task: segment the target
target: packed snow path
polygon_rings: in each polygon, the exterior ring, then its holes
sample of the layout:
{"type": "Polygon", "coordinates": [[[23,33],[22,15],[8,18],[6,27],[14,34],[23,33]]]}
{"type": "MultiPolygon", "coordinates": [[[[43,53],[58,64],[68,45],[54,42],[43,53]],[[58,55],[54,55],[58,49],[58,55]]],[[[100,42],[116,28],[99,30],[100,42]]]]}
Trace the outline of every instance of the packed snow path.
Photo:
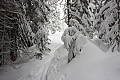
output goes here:
{"type": "MultiPolygon", "coordinates": [[[[50,51],[52,52],[43,54],[43,58],[42,60],[38,60],[34,58],[24,63],[18,64],[15,65],[18,66],[20,65],[21,67],[19,69],[15,69],[9,65],[10,66],[5,67],[5,69],[0,71],[0,80],[45,80],[47,70],[49,67],[49,63],[50,65],[52,58],[53,60],[55,50],[60,47],[61,44],[62,46],[63,42],[62,43],[61,38],[62,32],[56,32],[56,33],[52,35],[52,33],[49,37],[51,40],[50,44],[51,43],[48,47],[52,50],[50,51]],[[7,74],[7,78],[6,76],[7,74]]],[[[34,47],[31,48],[34,50],[34,47]]]]}

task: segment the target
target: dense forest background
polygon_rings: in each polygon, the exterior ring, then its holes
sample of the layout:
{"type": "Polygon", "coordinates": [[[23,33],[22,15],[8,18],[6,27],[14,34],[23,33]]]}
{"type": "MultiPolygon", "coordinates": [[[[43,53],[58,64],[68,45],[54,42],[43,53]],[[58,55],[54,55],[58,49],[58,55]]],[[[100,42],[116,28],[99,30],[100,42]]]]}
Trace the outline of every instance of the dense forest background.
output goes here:
{"type": "Polygon", "coordinates": [[[34,45],[36,45],[37,50],[38,50],[42,53],[37,53],[37,56],[42,56],[40,55],[46,51],[50,52],[50,50],[47,46],[49,43],[50,45],[49,40],[51,40],[47,37],[49,36],[49,32],[50,30],[53,34],[56,31],[61,31],[62,29],[61,24],[63,23],[60,21],[65,21],[69,28],[70,27],[74,26],[76,29],[80,31],[83,35],[87,36],[92,39],[95,35],[96,36],[105,43],[108,47],[113,53],[115,48],[120,52],[120,7],[120,1],[118,0],[1,0],[0,5],[0,65],[2,65],[7,64],[6,60],[8,60],[12,62],[16,60],[19,55],[18,55],[21,51],[29,55],[29,51],[28,48],[34,45]],[[59,5],[63,7],[64,15],[62,19],[60,16],[60,10],[56,7],[59,5]]]}

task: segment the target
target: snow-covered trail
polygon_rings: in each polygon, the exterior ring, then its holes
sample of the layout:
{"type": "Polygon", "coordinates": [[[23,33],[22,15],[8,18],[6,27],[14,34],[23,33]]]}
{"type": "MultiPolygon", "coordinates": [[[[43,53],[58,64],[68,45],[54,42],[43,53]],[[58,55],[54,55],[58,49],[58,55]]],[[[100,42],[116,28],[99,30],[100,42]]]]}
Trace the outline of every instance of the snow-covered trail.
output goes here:
{"type": "Polygon", "coordinates": [[[68,57],[68,53],[67,55],[68,51],[65,49],[64,45],[61,45],[55,52],[54,58],[52,60],[46,74],[46,79],[44,80],[65,80],[65,73],[64,75],[61,71],[65,68],[64,67],[67,63],[68,57]]]}
{"type": "Polygon", "coordinates": [[[57,48],[58,49],[61,45],[62,44],[63,44],[61,40],[62,33],[63,32],[59,33],[61,32],[58,32],[55,34],[48,37],[50,38],[52,42],[50,43],[53,43],[49,46],[52,51],[49,53],[51,54],[47,60],[45,61],[44,66],[45,64],[44,69],[41,70],[43,70],[41,75],[41,79],[39,80],[46,80],[46,74],[51,62],[54,57],[54,54],[57,48]]]}
{"type": "MultiPolygon", "coordinates": [[[[0,71],[0,80],[45,80],[47,69],[48,69],[52,59],[53,59],[54,55],[55,52],[57,48],[58,48],[63,44],[61,40],[61,36],[63,32],[56,32],[55,34],[51,34],[49,37],[51,40],[50,44],[51,42],[51,44],[47,46],[52,50],[50,51],[52,52],[43,54],[43,58],[44,59],[40,60],[34,58],[24,63],[18,64],[15,66],[23,65],[18,69],[14,69],[13,67],[9,66],[8,66],[2,71],[0,71]],[[6,76],[7,74],[7,78],[6,76]]],[[[34,46],[33,49],[34,51],[34,46]]]]}
{"type": "Polygon", "coordinates": [[[42,65],[35,67],[37,68],[33,68],[33,70],[31,70],[28,74],[28,76],[25,76],[17,80],[45,80],[46,74],[52,59],[53,59],[54,55],[55,52],[57,48],[59,48],[61,44],[63,44],[61,40],[61,38],[62,32],[57,32],[54,34],[49,36],[50,40],[51,38],[51,44],[48,46],[51,50],[52,51],[48,54],[43,55],[43,59],[44,58],[42,62],[40,64],[42,65]]]}

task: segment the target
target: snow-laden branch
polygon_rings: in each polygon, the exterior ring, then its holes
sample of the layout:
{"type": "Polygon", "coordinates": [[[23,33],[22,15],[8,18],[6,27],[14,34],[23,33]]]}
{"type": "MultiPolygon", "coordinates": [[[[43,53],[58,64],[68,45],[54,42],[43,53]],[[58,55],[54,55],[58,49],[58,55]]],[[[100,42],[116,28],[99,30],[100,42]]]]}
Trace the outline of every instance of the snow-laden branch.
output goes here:
{"type": "Polygon", "coordinates": [[[89,35],[86,31],[86,30],[83,25],[82,25],[75,19],[70,19],[70,23],[72,24],[73,22],[73,24],[78,30],[82,29],[83,33],[85,33],[85,35],[89,36],[89,35]]]}

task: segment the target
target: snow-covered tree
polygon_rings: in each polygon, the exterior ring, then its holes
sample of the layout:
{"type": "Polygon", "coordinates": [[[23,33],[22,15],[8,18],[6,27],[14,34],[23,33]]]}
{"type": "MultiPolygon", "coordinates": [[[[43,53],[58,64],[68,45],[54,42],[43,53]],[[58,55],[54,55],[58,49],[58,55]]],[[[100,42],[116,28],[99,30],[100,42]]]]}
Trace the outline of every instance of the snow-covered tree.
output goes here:
{"type": "MultiPolygon", "coordinates": [[[[17,44],[18,40],[18,33],[19,29],[18,29],[20,25],[19,26],[19,22],[20,16],[19,18],[20,14],[19,16],[20,7],[21,6],[17,5],[17,2],[13,0],[8,0],[10,1],[6,0],[1,0],[0,7],[0,46],[1,44],[0,49],[0,54],[1,52],[0,57],[0,64],[3,65],[5,60],[5,56],[8,52],[10,56],[10,59],[13,61],[15,61],[17,57],[18,43],[17,44]]],[[[26,38],[24,40],[26,43],[28,39],[26,38]]],[[[25,34],[24,34],[25,37],[27,35],[25,34]]],[[[24,32],[25,31],[21,32],[24,33],[24,32]]],[[[23,34],[21,34],[22,35],[23,37],[23,34]]]]}
{"type": "MultiPolygon", "coordinates": [[[[14,61],[17,59],[17,55],[19,50],[21,50],[27,52],[28,52],[28,48],[34,44],[33,41],[36,37],[38,34],[42,34],[40,35],[42,39],[41,41],[37,41],[37,44],[35,45],[42,45],[42,48],[46,48],[44,49],[42,49],[44,51],[49,49],[45,47],[47,44],[49,39],[47,38],[48,34],[46,34],[47,30],[45,24],[47,21],[48,23],[47,15],[50,10],[47,4],[47,0],[2,0],[0,4],[0,45],[1,43],[0,50],[0,64],[2,63],[3,65],[5,58],[4,54],[5,56],[6,54],[4,53],[9,53],[10,57],[11,60],[14,61]]],[[[41,46],[37,48],[41,48],[41,46]]]]}
{"type": "Polygon", "coordinates": [[[119,7],[118,9],[120,2],[119,0],[103,0],[103,2],[102,0],[100,4],[103,6],[98,10],[98,13],[96,14],[96,18],[95,22],[96,21],[94,26],[94,28],[95,26],[98,31],[98,36],[101,40],[102,38],[102,41],[108,45],[110,49],[111,48],[113,52],[115,47],[116,47],[119,52],[120,48],[120,45],[119,47],[120,39],[120,35],[119,20],[120,22],[119,18],[119,14],[120,16],[119,11],[119,7]]]}
{"type": "Polygon", "coordinates": [[[32,36],[32,41],[34,41],[36,45],[36,46],[40,52],[42,52],[46,50],[48,50],[50,49],[46,47],[47,43],[50,43],[47,41],[49,40],[48,37],[47,31],[48,32],[47,28],[46,23],[49,21],[47,17],[49,13],[50,10],[47,4],[47,1],[45,0],[26,0],[20,3],[24,4],[22,6],[24,10],[23,13],[24,11],[25,18],[30,27],[32,32],[29,32],[34,34],[36,35],[32,36]]]}
{"type": "Polygon", "coordinates": [[[88,8],[89,4],[88,0],[67,0],[67,16],[66,21],[68,25],[70,25],[74,26],[85,35],[86,35],[92,38],[92,27],[90,26],[92,26],[90,18],[90,15],[88,10],[90,10],[88,8]]]}
{"type": "Polygon", "coordinates": [[[58,4],[55,5],[54,3],[55,6],[53,7],[52,5],[51,9],[52,11],[48,16],[49,20],[49,24],[47,25],[51,32],[51,33],[55,33],[56,31],[60,30],[60,26],[61,22],[59,21],[61,21],[60,16],[60,10],[57,9],[56,5],[58,4]]]}
{"type": "Polygon", "coordinates": [[[48,17],[49,21],[48,25],[47,25],[49,29],[51,32],[51,33],[55,33],[57,31],[61,31],[63,26],[61,25],[63,25],[63,21],[61,16],[62,14],[61,15],[62,10],[61,12],[62,8],[62,7],[61,3],[64,1],[62,0],[49,0],[49,4],[48,4],[51,11],[50,12],[47,17],[48,17]],[[61,28],[61,26],[62,26],[62,27],[61,28]]]}
{"type": "Polygon", "coordinates": [[[85,37],[86,36],[87,36],[91,38],[94,36],[92,35],[93,31],[92,28],[93,24],[91,18],[92,17],[94,17],[94,15],[92,11],[90,15],[90,11],[89,7],[92,5],[89,5],[89,1],[87,0],[67,0],[65,10],[65,14],[67,14],[67,16],[65,18],[66,22],[70,28],[66,29],[62,37],[62,39],[64,35],[65,37],[64,36],[65,40],[63,40],[65,46],[68,51],[68,62],[74,58],[76,53],[77,55],[81,49],[81,46],[85,44],[81,44],[85,42],[82,40],[86,40],[85,37]],[[77,36],[73,35],[76,33],[77,35],[77,36]],[[81,36],[77,37],[79,36],[78,35],[83,35],[81,36]],[[77,43],[80,43],[78,46],[77,43]],[[72,28],[75,27],[74,29],[72,28]],[[74,34],[72,35],[70,34],[74,34]],[[84,34],[85,36],[83,36],[84,34]],[[75,30],[75,33],[74,32],[75,30]]]}

